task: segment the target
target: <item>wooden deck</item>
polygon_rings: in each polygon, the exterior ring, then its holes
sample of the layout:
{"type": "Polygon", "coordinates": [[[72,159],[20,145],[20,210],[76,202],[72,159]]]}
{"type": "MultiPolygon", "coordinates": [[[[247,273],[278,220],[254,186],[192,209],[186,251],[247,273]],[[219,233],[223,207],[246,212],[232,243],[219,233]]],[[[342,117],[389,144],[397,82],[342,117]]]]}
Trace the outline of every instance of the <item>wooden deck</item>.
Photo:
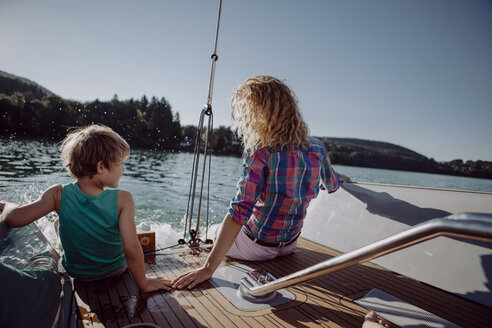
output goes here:
{"type": "MultiPolygon", "coordinates": [[[[121,327],[135,323],[153,323],[161,327],[335,327],[361,327],[364,315],[369,311],[353,302],[373,289],[377,288],[463,327],[488,327],[492,321],[492,309],[480,304],[464,299],[409,278],[404,277],[371,264],[362,264],[288,289],[296,295],[296,300],[276,307],[252,312],[242,311],[236,308],[218,291],[207,281],[193,290],[174,290],[162,293],[140,294],[130,275],[126,273],[119,277],[93,282],[75,282],[75,295],[78,307],[78,327],[121,327]]],[[[240,262],[254,268],[261,268],[278,277],[286,275],[339,254],[325,247],[301,238],[294,254],[267,262],[240,262]]],[[[191,255],[189,250],[166,255],[146,256],[147,273],[172,279],[191,268],[201,265],[208,254],[191,255]]],[[[238,262],[227,260],[223,264],[238,262]]]]}

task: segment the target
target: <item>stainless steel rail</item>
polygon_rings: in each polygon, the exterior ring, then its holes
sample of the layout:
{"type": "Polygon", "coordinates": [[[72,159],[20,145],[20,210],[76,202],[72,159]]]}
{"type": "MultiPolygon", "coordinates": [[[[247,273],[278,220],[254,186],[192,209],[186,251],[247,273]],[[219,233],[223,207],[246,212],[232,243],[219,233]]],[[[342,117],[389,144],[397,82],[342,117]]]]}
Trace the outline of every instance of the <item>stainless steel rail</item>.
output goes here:
{"type": "Polygon", "coordinates": [[[470,213],[462,213],[442,218],[430,220],[415,226],[405,231],[350,252],[325,261],[273,281],[268,282],[264,284],[254,286],[248,280],[243,278],[241,282],[241,291],[247,295],[253,297],[260,297],[282,288],[285,288],[311,280],[354,265],[363,262],[367,261],[416,244],[439,236],[448,236],[461,237],[485,241],[492,242],[492,214],[470,213]]]}

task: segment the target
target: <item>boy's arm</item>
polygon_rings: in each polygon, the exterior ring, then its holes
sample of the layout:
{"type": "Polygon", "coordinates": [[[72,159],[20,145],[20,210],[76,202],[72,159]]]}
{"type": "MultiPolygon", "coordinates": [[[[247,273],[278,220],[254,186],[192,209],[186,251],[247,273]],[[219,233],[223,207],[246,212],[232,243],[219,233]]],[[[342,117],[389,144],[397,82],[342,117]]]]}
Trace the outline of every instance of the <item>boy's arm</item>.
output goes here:
{"type": "Polygon", "coordinates": [[[137,236],[135,223],[134,219],[135,215],[135,206],[133,198],[130,192],[122,190],[119,190],[118,195],[119,225],[126,261],[132,275],[138,287],[144,292],[149,292],[161,289],[170,290],[170,281],[161,278],[153,279],[148,279],[146,278],[143,252],[137,236]]]}
{"type": "Polygon", "coordinates": [[[60,185],[54,185],[43,192],[43,193],[39,199],[27,205],[21,206],[17,204],[8,202],[1,202],[4,207],[0,217],[0,221],[5,222],[10,227],[20,227],[25,226],[37,220],[51,212],[59,208],[62,186],[60,185]]]}

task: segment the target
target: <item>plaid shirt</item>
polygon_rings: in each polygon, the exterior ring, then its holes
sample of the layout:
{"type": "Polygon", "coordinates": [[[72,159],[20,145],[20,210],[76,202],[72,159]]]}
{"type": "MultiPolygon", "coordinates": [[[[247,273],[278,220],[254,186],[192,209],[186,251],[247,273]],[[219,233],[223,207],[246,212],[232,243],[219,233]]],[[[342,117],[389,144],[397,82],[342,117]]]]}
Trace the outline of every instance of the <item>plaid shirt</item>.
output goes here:
{"type": "Polygon", "coordinates": [[[310,146],[306,151],[299,148],[274,151],[263,148],[257,150],[251,154],[243,153],[243,173],[237,185],[237,192],[230,204],[229,212],[236,223],[242,224],[247,233],[261,240],[272,243],[290,240],[300,232],[309,202],[319,194],[320,187],[324,187],[330,193],[336,191],[340,184],[339,177],[332,167],[324,144],[318,139],[310,138],[310,146]]]}

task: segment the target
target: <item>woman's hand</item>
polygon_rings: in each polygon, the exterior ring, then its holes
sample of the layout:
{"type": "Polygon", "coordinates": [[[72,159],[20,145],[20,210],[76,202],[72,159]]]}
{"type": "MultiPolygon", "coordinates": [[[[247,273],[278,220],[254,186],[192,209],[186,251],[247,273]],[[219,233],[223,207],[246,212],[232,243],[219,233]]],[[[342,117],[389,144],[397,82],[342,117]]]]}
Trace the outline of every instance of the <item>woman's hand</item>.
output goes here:
{"type": "Polygon", "coordinates": [[[200,268],[191,270],[181,275],[172,281],[173,288],[181,289],[187,287],[191,289],[200,283],[208,279],[210,279],[235,240],[242,226],[234,221],[231,214],[227,213],[225,217],[218,237],[211,252],[210,253],[204,265],[200,268]]]}
{"type": "Polygon", "coordinates": [[[341,174],[340,175],[340,181],[343,183],[347,182],[351,182],[351,180],[348,176],[341,174]]]}
{"type": "Polygon", "coordinates": [[[189,271],[183,274],[176,278],[171,282],[173,288],[181,289],[187,287],[191,289],[200,283],[211,278],[213,274],[213,271],[206,267],[202,267],[197,269],[189,271]]]}
{"type": "Polygon", "coordinates": [[[157,278],[147,278],[147,284],[145,288],[141,289],[141,291],[147,293],[147,292],[151,292],[159,290],[170,290],[172,285],[172,281],[162,278],[164,277],[159,277],[157,278]]]}

